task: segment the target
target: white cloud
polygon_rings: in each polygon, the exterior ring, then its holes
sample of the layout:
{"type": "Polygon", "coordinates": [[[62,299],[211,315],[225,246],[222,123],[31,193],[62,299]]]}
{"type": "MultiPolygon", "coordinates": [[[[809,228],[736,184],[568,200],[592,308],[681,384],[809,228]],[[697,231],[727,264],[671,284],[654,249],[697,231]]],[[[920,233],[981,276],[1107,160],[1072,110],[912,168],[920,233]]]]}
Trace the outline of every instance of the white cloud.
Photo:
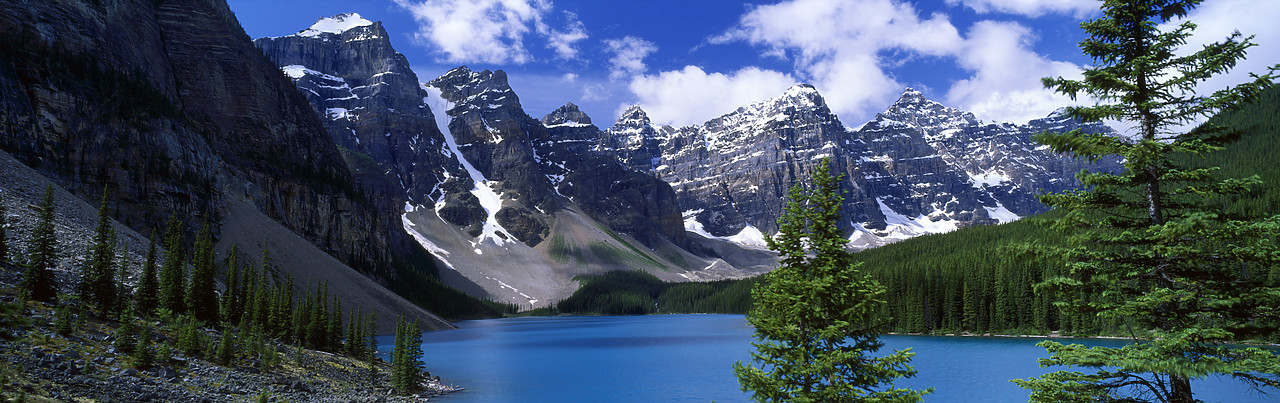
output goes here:
{"type": "Polygon", "coordinates": [[[977,22],[963,37],[945,14],[922,16],[911,4],[897,0],[791,0],[780,4],[756,7],[741,17],[738,26],[723,35],[711,38],[712,43],[743,41],[762,47],[765,55],[793,60],[799,79],[813,83],[827,99],[829,106],[848,124],[857,124],[867,120],[895,100],[904,87],[889,70],[919,58],[940,58],[953,61],[958,68],[971,73],[970,77],[953,83],[946,96],[949,106],[972,110],[982,119],[1020,121],[1044,116],[1067,103],[1067,99],[1041,87],[1040,77],[1078,74],[1078,68],[1072,64],[1050,60],[1034,52],[1031,46],[1036,38],[1030,30],[1018,24],[983,21],[977,22]]]}
{"type": "Polygon", "coordinates": [[[891,0],[794,0],[778,4],[755,7],[741,18],[737,27],[723,35],[711,39],[712,44],[739,40],[763,47],[766,55],[791,58],[802,80],[811,82],[821,91],[835,112],[857,120],[863,120],[882,110],[899,95],[903,85],[885,71],[885,65],[895,62],[880,55],[883,50],[906,50],[916,55],[933,57],[947,55],[962,46],[963,40],[945,15],[935,14],[923,20],[912,5],[891,0]]]}
{"type": "Polygon", "coordinates": [[[558,58],[565,59],[573,59],[577,57],[578,50],[574,45],[578,42],[588,38],[585,26],[579,21],[574,13],[566,12],[565,14],[569,22],[565,30],[561,30],[551,29],[545,25],[539,25],[539,32],[548,36],[548,47],[552,49],[556,52],[558,58]]]}
{"type": "MultiPolygon", "coordinates": [[[[1254,35],[1253,42],[1258,45],[1249,49],[1245,60],[1241,60],[1229,73],[1214,77],[1198,86],[1197,93],[1206,96],[1215,91],[1251,80],[1249,73],[1265,74],[1268,67],[1280,62],[1280,24],[1276,24],[1275,17],[1280,15],[1280,1],[1227,0],[1205,1],[1199,8],[1192,10],[1187,19],[1197,24],[1197,28],[1187,44],[1180,48],[1178,54],[1185,55],[1199,50],[1206,44],[1222,41],[1237,30],[1246,36],[1254,35]]],[[[1167,31],[1181,21],[1174,21],[1161,27],[1167,31]]]]}
{"type": "Polygon", "coordinates": [[[1032,17],[1037,17],[1048,14],[1065,14],[1081,18],[1097,12],[1102,4],[1099,0],[947,0],[947,4],[954,6],[960,4],[968,7],[981,14],[996,12],[1010,14],[1017,14],[1032,17]]]}
{"type": "Polygon", "coordinates": [[[420,25],[414,36],[416,40],[443,53],[443,61],[451,63],[477,62],[495,64],[511,63],[522,64],[533,60],[524,43],[528,35],[535,34],[547,40],[547,45],[561,58],[573,58],[578,54],[574,44],[587,38],[586,30],[574,15],[568,14],[569,24],[564,30],[551,29],[544,21],[544,17],[552,10],[552,4],[545,0],[395,0],[396,4],[407,10],[420,25]]]}
{"type": "Polygon", "coordinates": [[[632,36],[627,36],[621,39],[613,39],[605,40],[606,51],[615,55],[610,58],[610,79],[618,79],[642,74],[648,69],[642,59],[657,50],[657,46],[652,42],[632,36]]]}
{"type": "MultiPolygon", "coordinates": [[[[789,75],[774,71],[748,67],[729,74],[708,73],[696,66],[687,66],[680,70],[668,71],[655,75],[634,76],[628,88],[639,97],[639,103],[655,123],[681,126],[686,125],[701,124],[710,119],[732,111],[740,106],[777,96],[796,83],[795,79],[789,75]]],[[[615,115],[620,115],[627,105],[622,105],[615,115]]]]}
{"type": "Polygon", "coordinates": [[[1032,119],[1044,117],[1048,111],[1074,103],[1069,98],[1042,87],[1041,78],[1046,76],[1076,78],[1081,78],[1080,67],[1070,63],[1049,60],[1029,50],[1035,36],[1028,28],[1011,22],[979,21],[971,28],[964,46],[957,54],[958,64],[963,68],[974,73],[973,77],[953,83],[946,96],[948,103],[963,107],[981,118],[1022,123],[1032,119]]]}

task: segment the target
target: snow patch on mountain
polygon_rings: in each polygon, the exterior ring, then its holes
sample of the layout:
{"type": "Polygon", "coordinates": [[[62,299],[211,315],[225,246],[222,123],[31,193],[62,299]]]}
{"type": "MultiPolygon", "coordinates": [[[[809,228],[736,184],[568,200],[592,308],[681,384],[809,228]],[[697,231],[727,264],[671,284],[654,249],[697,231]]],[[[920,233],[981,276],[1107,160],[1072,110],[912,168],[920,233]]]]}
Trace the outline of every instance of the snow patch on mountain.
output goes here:
{"type": "Polygon", "coordinates": [[[409,211],[401,215],[402,226],[406,233],[410,235],[422,246],[429,252],[438,259],[448,268],[452,270],[458,270],[447,260],[450,253],[437,245],[416,229],[416,225],[408,217],[408,212],[412,212],[412,209],[407,208],[409,211]]]}
{"type": "MultiPolygon", "coordinates": [[[[475,244],[479,245],[489,238],[496,246],[504,246],[506,240],[515,239],[510,233],[497,222],[496,216],[502,205],[502,195],[493,190],[492,185],[467,159],[461,152],[449,127],[450,118],[446,112],[454,107],[453,103],[443,98],[441,90],[427,85],[420,85],[428,94],[429,107],[434,111],[437,125],[446,141],[447,147],[462,165],[474,181],[474,187],[471,191],[487,214],[481,235],[476,239],[475,244]]],[[[435,207],[437,214],[444,205],[442,196],[435,207]]],[[[481,254],[481,250],[477,248],[474,252],[481,254]]]]}
{"type": "Polygon", "coordinates": [[[363,18],[357,13],[344,13],[329,17],[319,18],[311,27],[296,34],[297,36],[308,37],[315,37],[325,33],[340,34],[348,30],[358,27],[372,25],[373,22],[363,18]]]}
{"type": "Polygon", "coordinates": [[[766,249],[768,248],[765,236],[760,230],[748,223],[743,229],[734,235],[726,236],[715,236],[706,231],[703,224],[696,219],[696,216],[699,211],[688,211],[684,212],[684,226],[686,231],[694,233],[706,238],[725,241],[745,247],[759,249],[766,249]]]}

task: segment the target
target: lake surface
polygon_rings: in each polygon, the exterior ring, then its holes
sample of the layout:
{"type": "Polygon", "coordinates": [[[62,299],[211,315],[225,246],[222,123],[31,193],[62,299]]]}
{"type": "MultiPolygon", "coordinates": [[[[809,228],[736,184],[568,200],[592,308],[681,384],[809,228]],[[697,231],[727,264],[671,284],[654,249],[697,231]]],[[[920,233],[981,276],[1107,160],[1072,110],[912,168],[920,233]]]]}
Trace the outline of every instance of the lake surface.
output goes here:
{"type": "MultiPolygon", "coordinates": [[[[741,315],[660,315],[656,316],[519,318],[459,322],[460,330],[424,333],[424,361],[429,372],[466,389],[437,399],[446,402],[710,402],[748,402],[749,396],[740,391],[731,367],[735,361],[749,362],[753,330],[741,315]]],[[[1007,380],[1036,376],[1056,369],[1040,369],[1035,359],[1047,356],[1044,350],[1034,345],[1040,338],[885,336],[886,350],[911,347],[917,353],[912,362],[920,374],[899,384],[913,388],[936,387],[936,392],[925,397],[926,402],[1026,402],[1028,392],[1007,380]]],[[[1265,397],[1227,379],[1210,378],[1192,384],[1197,397],[1207,402],[1247,403],[1276,401],[1274,397],[1265,397]]],[[[1071,341],[1094,345],[1122,345],[1123,341],[1080,339],[1071,341]]],[[[379,351],[385,355],[394,340],[382,336],[379,351]]]]}

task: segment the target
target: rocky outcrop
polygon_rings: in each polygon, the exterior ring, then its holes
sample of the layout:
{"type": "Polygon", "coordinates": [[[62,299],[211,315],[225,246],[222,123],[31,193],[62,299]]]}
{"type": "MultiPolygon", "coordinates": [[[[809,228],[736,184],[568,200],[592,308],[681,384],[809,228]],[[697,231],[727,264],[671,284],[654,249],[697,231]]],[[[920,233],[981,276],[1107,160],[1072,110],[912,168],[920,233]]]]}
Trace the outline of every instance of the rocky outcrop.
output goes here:
{"type": "Polygon", "coordinates": [[[541,121],[546,128],[545,136],[533,138],[533,142],[542,171],[555,187],[557,193],[568,198],[590,217],[616,231],[630,235],[646,245],[654,246],[664,239],[688,250],[690,246],[680,218],[679,205],[675,193],[668,184],[652,176],[636,171],[632,166],[615,158],[614,154],[602,149],[600,129],[590,123],[590,118],[570,102],[544,117],[541,121]]]}

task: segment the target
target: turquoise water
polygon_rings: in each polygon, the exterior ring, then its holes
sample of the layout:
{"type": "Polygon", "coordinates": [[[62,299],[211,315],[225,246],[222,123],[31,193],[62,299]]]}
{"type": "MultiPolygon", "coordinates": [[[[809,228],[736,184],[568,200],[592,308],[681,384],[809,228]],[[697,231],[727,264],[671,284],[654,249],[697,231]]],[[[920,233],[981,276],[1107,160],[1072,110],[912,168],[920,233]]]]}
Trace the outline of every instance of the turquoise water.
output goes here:
{"type": "MultiPolygon", "coordinates": [[[[740,391],[730,366],[736,361],[748,362],[752,330],[741,315],[661,315],[657,316],[521,318],[459,322],[460,330],[424,333],[424,360],[430,373],[467,389],[438,399],[445,402],[746,402],[749,396],[740,391]]],[[[918,377],[900,382],[910,388],[936,387],[936,392],[926,397],[925,402],[1026,402],[1027,392],[1007,380],[1035,376],[1049,371],[1037,366],[1036,358],[1047,356],[1036,338],[885,336],[886,349],[913,348],[918,377]]],[[[1263,397],[1229,380],[1211,378],[1192,385],[1197,397],[1208,402],[1246,403],[1276,401],[1274,397],[1263,397]]],[[[1088,344],[1119,345],[1123,342],[1111,340],[1076,340],[1088,344]]],[[[391,339],[382,337],[380,349],[384,354],[390,349],[391,339]]]]}

